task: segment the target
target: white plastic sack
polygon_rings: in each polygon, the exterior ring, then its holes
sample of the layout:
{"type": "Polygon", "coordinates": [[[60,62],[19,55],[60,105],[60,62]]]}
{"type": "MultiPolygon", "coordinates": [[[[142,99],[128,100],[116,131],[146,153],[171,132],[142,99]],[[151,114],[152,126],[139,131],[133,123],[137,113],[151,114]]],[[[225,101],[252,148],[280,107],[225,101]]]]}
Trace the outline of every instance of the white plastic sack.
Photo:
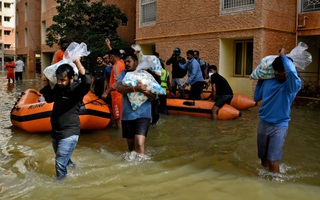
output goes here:
{"type": "Polygon", "coordinates": [[[160,60],[155,56],[153,55],[143,55],[141,59],[141,61],[139,65],[138,65],[136,70],[143,70],[141,69],[149,70],[159,76],[161,76],[162,67],[161,64],[160,60]]]}
{"type": "MultiPolygon", "coordinates": [[[[151,93],[156,94],[162,94],[162,95],[166,94],[159,83],[157,82],[151,74],[143,70],[137,70],[133,72],[128,72],[122,81],[123,86],[135,86],[137,85],[137,81],[139,81],[147,87],[147,90],[151,91],[151,93]]],[[[128,97],[131,104],[132,109],[135,110],[139,108],[148,98],[147,96],[140,92],[132,92],[127,94],[128,97]]]]}
{"type": "Polygon", "coordinates": [[[295,66],[303,70],[312,62],[312,55],[308,52],[305,50],[308,48],[307,44],[303,43],[304,42],[299,42],[299,43],[290,53],[285,56],[291,57],[293,61],[295,65],[295,66]]]}
{"type": "Polygon", "coordinates": [[[78,75],[78,70],[75,64],[70,60],[61,60],[59,62],[49,66],[44,69],[43,73],[47,78],[49,80],[50,84],[52,87],[57,83],[56,76],[56,71],[59,66],[63,64],[68,64],[72,67],[75,72],[75,75],[78,75]]]}
{"type": "MultiPolygon", "coordinates": [[[[287,55],[286,56],[291,58],[292,59],[295,66],[301,69],[305,69],[312,61],[312,55],[308,52],[306,50],[308,47],[305,43],[301,42],[287,55]]],[[[262,59],[259,63],[255,70],[254,70],[250,76],[251,79],[269,79],[274,78],[274,70],[272,66],[272,62],[274,61],[277,56],[275,55],[270,55],[272,56],[267,56],[262,59]]]]}
{"type": "Polygon", "coordinates": [[[131,48],[135,50],[135,51],[139,51],[139,53],[138,57],[141,57],[141,59],[139,59],[140,63],[138,67],[137,66],[137,70],[143,70],[141,69],[148,70],[149,70],[159,76],[161,76],[161,72],[162,68],[160,60],[155,56],[153,55],[144,55],[139,44],[135,44],[131,45],[131,48]],[[145,60],[145,63],[141,65],[140,64],[144,62],[145,60]]]}
{"type": "Polygon", "coordinates": [[[252,73],[251,72],[250,78],[253,79],[257,79],[255,80],[262,79],[270,79],[275,77],[274,74],[274,70],[272,66],[272,64],[276,57],[279,57],[275,55],[269,55],[271,56],[267,56],[262,59],[252,73]]]}
{"type": "Polygon", "coordinates": [[[87,45],[84,43],[79,44],[75,42],[72,42],[68,47],[65,52],[62,60],[57,63],[56,63],[45,68],[43,72],[50,82],[50,85],[53,86],[57,83],[56,78],[56,71],[59,66],[63,64],[68,64],[72,66],[75,72],[75,75],[78,75],[78,70],[76,66],[73,62],[77,57],[80,57],[87,56],[91,53],[88,51],[87,50],[87,45]]]}

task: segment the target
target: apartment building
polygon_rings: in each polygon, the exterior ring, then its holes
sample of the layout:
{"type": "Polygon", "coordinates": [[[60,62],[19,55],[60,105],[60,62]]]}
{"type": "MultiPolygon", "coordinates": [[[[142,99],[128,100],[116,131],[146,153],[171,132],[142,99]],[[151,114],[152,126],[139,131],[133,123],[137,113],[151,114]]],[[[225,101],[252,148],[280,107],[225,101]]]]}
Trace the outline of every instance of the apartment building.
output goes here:
{"type": "MultiPolygon", "coordinates": [[[[16,4],[17,21],[16,32],[17,43],[16,54],[25,59],[29,72],[42,71],[45,67],[50,65],[54,52],[60,47],[57,45],[50,47],[45,44],[46,34],[46,29],[53,24],[52,18],[57,14],[56,7],[57,4],[55,0],[19,0],[16,4]]],[[[119,36],[124,40],[130,43],[134,43],[135,33],[135,18],[136,8],[135,10],[136,2],[134,1],[107,0],[105,4],[115,4],[120,8],[122,12],[126,14],[129,20],[126,24],[121,25],[118,29],[119,36]]]]}
{"type": "MultiPolygon", "coordinates": [[[[249,79],[249,75],[263,57],[277,54],[279,48],[293,49],[300,40],[309,45],[308,51],[313,55],[313,61],[306,70],[299,72],[302,78],[304,87],[311,84],[319,91],[319,73],[320,19],[320,1],[296,0],[221,0],[209,1],[155,0],[137,0],[136,43],[140,44],[145,53],[159,52],[161,58],[165,60],[170,57],[174,48],[179,47],[184,57],[187,50],[199,50],[201,58],[218,67],[218,72],[228,80],[235,93],[242,93],[252,96],[255,82],[249,79]]],[[[167,66],[167,70],[171,71],[171,66],[167,66]]]]}
{"type": "Polygon", "coordinates": [[[15,52],[15,0],[3,0],[5,1],[0,1],[0,63],[1,69],[7,60],[9,58],[14,58],[15,52]]]}

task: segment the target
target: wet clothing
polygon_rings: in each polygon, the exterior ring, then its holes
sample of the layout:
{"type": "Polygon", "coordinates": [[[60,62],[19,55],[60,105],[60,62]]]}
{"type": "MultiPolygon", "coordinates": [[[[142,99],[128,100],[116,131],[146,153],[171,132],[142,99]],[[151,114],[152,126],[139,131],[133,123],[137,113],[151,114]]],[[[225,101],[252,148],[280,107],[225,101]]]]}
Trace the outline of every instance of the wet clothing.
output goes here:
{"type": "Polygon", "coordinates": [[[121,118],[122,108],[122,96],[124,96],[120,93],[118,91],[116,86],[122,71],[124,71],[125,67],[124,61],[121,59],[117,61],[112,67],[109,83],[109,87],[113,87],[115,89],[110,92],[111,94],[112,107],[114,119],[119,119],[121,118]]]}
{"type": "Polygon", "coordinates": [[[134,139],[135,135],[142,135],[146,137],[147,137],[148,131],[150,124],[150,119],[148,118],[137,118],[139,119],[131,120],[123,120],[122,123],[122,134],[123,138],[132,139],[134,139]]]}
{"type": "Polygon", "coordinates": [[[260,122],[258,126],[258,134],[257,138],[258,148],[258,158],[265,159],[275,162],[280,161],[282,158],[282,149],[284,145],[285,139],[287,135],[288,130],[288,126],[276,126],[264,124],[260,122]],[[270,146],[271,148],[268,147],[270,146]]]}
{"type": "Polygon", "coordinates": [[[24,67],[24,65],[23,61],[19,60],[18,59],[15,63],[16,66],[15,71],[15,80],[20,80],[18,79],[22,80],[22,76],[24,67]]]}
{"type": "Polygon", "coordinates": [[[91,83],[91,78],[89,72],[84,75],[79,75],[79,80],[75,80],[68,88],[60,89],[57,83],[52,90],[49,85],[40,90],[40,93],[42,93],[48,103],[54,102],[51,118],[52,132],[52,138],[66,138],[72,135],[80,135],[80,121],[79,116],[80,108],[83,103],[83,97],[89,92],[91,83]]]}
{"type": "Polygon", "coordinates": [[[282,156],[282,149],[287,134],[290,117],[290,108],[293,101],[301,86],[301,82],[294,65],[292,61],[285,56],[281,57],[286,73],[286,80],[281,83],[276,79],[258,80],[254,93],[254,102],[263,101],[259,109],[260,123],[258,127],[258,135],[257,139],[258,145],[258,158],[276,162],[281,160],[282,156]]]}
{"type": "Polygon", "coordinates": [[[5,67],[7,70],[7,79],[13,79],[14,81],[14,69],[16,66],[14,62],[10,61],[11,62],[6,62],[5,67]]]}
{"type": "MultiPolygon", "coordinates": [[[[131,104],[127,95],[128,94],[122,94],[122,111],[121,118],[122,128],[122,132],[123,138],[132,139],[136,135],[142,135],[147,136],[148,131],[151,119],[152,118],[151,113],[151,102],[149,99],[144,102],[138,109],[134,110],[131,108],[131,104]]],[[[126,70],[122,71],[118,80],[118,84],[122,81],[126,74],[126,70]]]]}

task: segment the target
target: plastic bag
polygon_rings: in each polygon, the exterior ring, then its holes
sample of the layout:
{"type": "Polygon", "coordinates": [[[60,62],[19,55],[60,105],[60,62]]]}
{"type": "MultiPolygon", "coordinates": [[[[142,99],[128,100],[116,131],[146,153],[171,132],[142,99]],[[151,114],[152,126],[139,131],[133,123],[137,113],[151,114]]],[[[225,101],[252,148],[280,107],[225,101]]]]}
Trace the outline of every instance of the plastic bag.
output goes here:
{"type": "Polygon", "coordinates": [[[136,70],[149,70],[159,76],[161,76],[162,67],[161,64],[160,60],[157,57],[153,55],[143,55],[141,59],[141,61],[139,65],[138,65],[136,70]]]}
{"type": "Polygon", "coordinates": [[[299,42],[299,43],[290,53],[285,56],[291,57],[293,61],[295,65],[295,66],[303,70],[312,62],[312,55],[308,52],[305,50],[308,48],[307,44],[303,43],[304,42],[299,42]]]}
{"type": "Polygon", "coordinates": [[[250,78],[253,79],[257,79],[255,80],[262,79],[269,79],[274,78],[274,70],[272,66],[272,64],[276,57],[279,57],[275,55],[269,55],[271,56],[267,56],[262,59],[252,73],[251,72],[250,78]]]}
{"type": "Polygon", "coordinates": [[[144,55],[139,44],[135,44],[131,45],[131,48],[135,50],[135,51],[139,51],[139,55],[138,55],[140,63],[137,68],[136,70],[140,70],[144,69],[145,70],[149,70],[159,76],[161,76],[161,72],[162,68],[160,60],[156,56],[152,55],[144,55]]]}
{"type": "MultiPolygon", "coordinates": [[[[157,82],[151,74],[143,70],[140,70],[132,72],[128,72],[122,81],[123,86],[136,86],[138,81],[147,86],[147,90],[151,91],[151,93],[156,94],[162,94],[162,95],[166,94],[159,83],[157,82]]],[[[135,110],[139,108],[139,107],[149,98],[140,92],[132,92],[127,94],[128,97],[131,104],[132,109],[135,110]]]]}
{"type": "MultiPolygon", "coordinates": [[[[306,50],[308,47],[305,43],[301,42],[287,55],[286,56],[291,58],[292,59],[295,66],[301,69],[305,69],[312,61],[312,55],[308,52],[306,50]]],[[[263,58],[253,72],[251,73],[250,78],[253,79],[269,79],[274,78],[274,70],[272,66],[272,62],[274,61],[277,56],[275,55],[270,55],[272,56],[267,56],[263,58]]]]}
{"type": "Polygon", "coordinates": [[[87,51],[87,46],[86,44],[82,42],[81,44],[75,43],[77,42],[72,42],[67,48],[64,54],[63,59],[66,60],[71,60],[72,62],[78,57],[88,56],[90,53],[91,52],[87,51]]]}
{"type": "Polygon", "coordinates": [[[65,52],[63,58],[63,60],[59,61],[59,62],[49,66],[44,69],[43,73],[48,79],[50,83],[51,87],[52,87],[57,83],[56,78],[56,71],[59,66],[63,64],[68,64],[73,67],[76,77],[78,74],[78,69],[74,63],[73,62],[76,58],[80,56],[81,57],[89,55],[90,53],[91,52],[87,51],[87,45],[84,43],[79,44],[75,42],[72,42],[68,47],[65,52]]]}

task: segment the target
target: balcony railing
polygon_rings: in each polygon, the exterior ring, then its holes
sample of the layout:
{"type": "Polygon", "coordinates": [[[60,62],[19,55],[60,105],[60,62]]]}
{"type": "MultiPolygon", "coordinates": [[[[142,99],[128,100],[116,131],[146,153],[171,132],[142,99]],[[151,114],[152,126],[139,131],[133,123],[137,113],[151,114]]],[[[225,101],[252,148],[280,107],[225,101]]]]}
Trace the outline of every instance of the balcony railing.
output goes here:
{"type": "Polygon", "coordinates": [[[320,0],[301,0],[301,12],[304,13],[309,12],[320,11],[320,0]]]}

